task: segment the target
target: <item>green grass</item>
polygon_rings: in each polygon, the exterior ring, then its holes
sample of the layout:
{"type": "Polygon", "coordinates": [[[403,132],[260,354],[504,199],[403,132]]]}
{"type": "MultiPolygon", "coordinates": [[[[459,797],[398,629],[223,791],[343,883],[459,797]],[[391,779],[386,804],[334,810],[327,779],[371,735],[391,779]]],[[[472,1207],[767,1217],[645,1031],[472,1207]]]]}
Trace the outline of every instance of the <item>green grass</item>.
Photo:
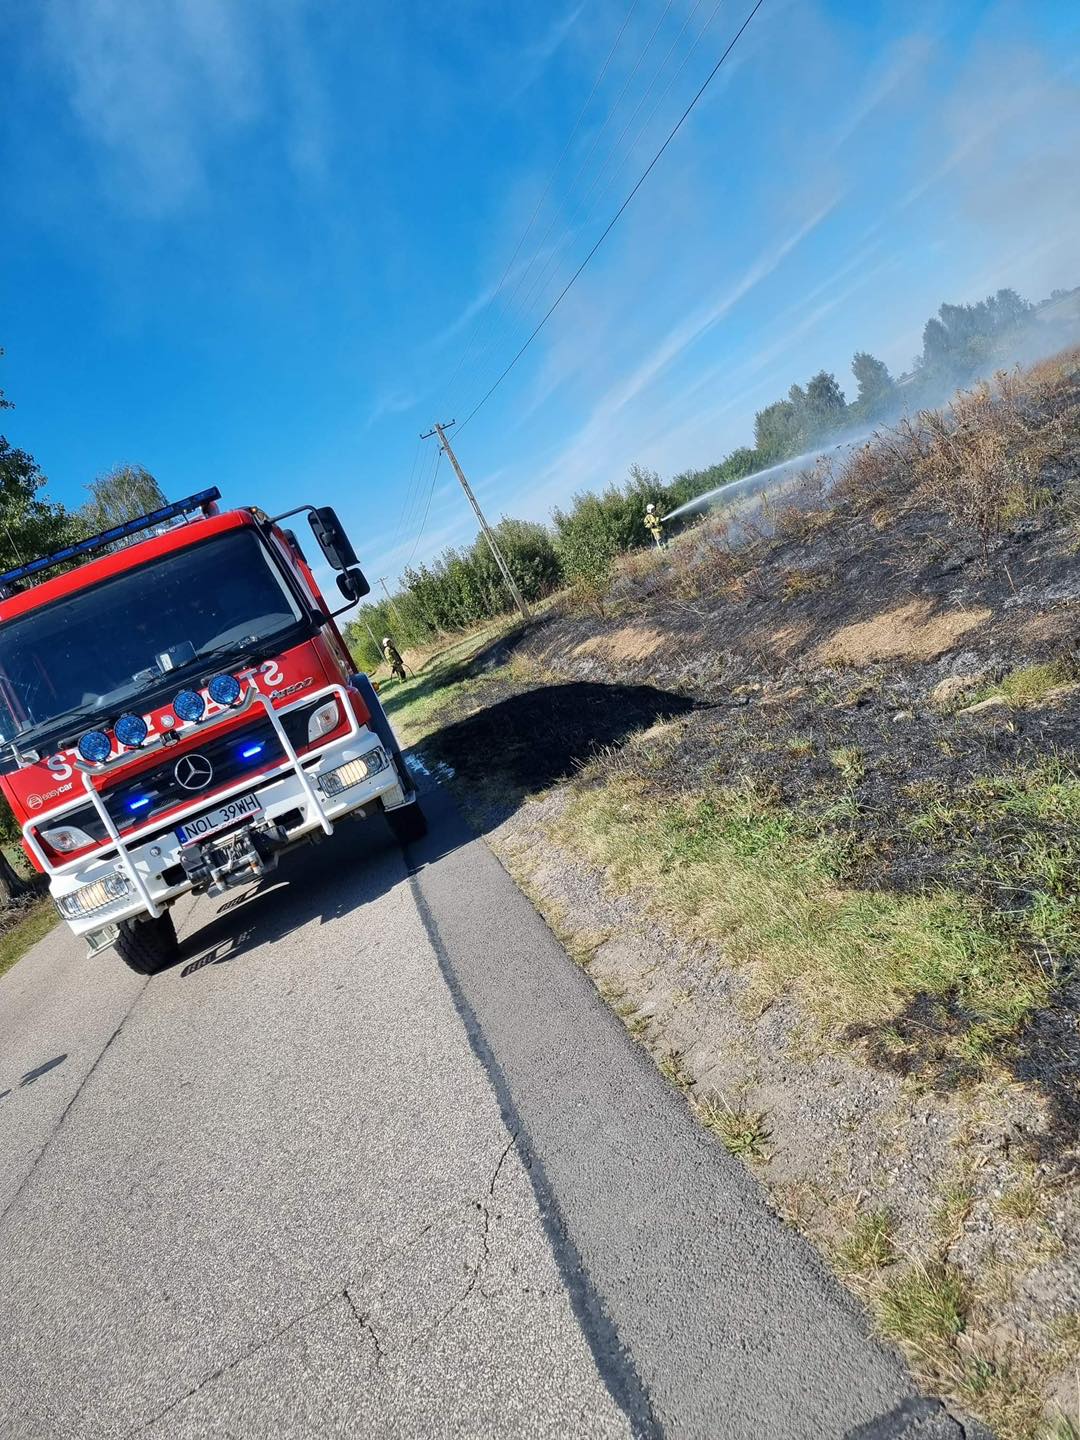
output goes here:
{"type": "Polygon", "coordinates": [[[44,901],[29,910],[23,918],[0,936],[0,975],[6,972],[35,944],[53,929],[60,917],[51,901],[44,901]]]}
{"type": "Polygon", "coordinates": [[[1046,1208],[1047,1198],[1045,1191],[1034,1172],[1029,1172],[1020,1176],[1017,1181],[1002,1194],[995,1205],[998,1214],[1017,1223],[1022,1223],[1039,1217],[1046,1208]]]}
{"type": "Polygon", "coordinates": [[[894,1241],[895,1222],[887,1209],[879,1207],[863,1212],[858,1216],[837,1252],[837,1263],[842,1273],[851,1276],[863,1276],[872,1275],[895,1262],[897,1258],[894,1241]]]}
{"type": "Polygon", "coordinates": [[[1076,679],[1075,667],[1066,659],[1057,659],[1052,661],[1027,665],[1013,670],[995,684],[981,689],[963,701],[963,705],[970,705],[998,695],[1004,696],[1013,706],[1022,707],[1037,706],[1044,700],[1048,692],[1060,686],[1070,683],[1076,679]]]}
{"type": "Polygon", "coordinates": [[[961,1176],[947,1181],[942,1185],[932,1219],[934,1237],[945,1250],[959,1239],[974,1204],[975,1192],[972,1182],[967,1176],[961,1176]]]}
{"type": "Polygon", "coordinates": [[[1050,757],[1034,765],[1019,767],[1000,775],[981,777],[945,801],[934,798],[907,822],[909,831],[951,855],[954,866],[968,870],[986,889],[1000,930],[1032,945],[1044,960],[1049,956],[1065,961],[1080,957],[1080,912],[1074,900],[1080,881],[1080,777],[1058,757],[1050,757]]]}
{"type": "Polygon", "coordinates": [[[613,887],[635,896],[672,925],[722,945],[730,961],[754,964],[754,989],[764,1000],[793,989],[826,1029],[891,1018],[916,994],[954,998],[980,1028],[983,1044],[1012,1033],[1046,997],[1049,982],[998,933],[984,925],[976,907],[958,894],[944,890],[925,895],[859,891],[836,883],[844,861],[842,841],[806,830],[793,813],[774,806],[750,789],[718,790],[701,799],[657,804],[632,777],[620,776],[574,794],[555,831],[557,838],[605,870],[613,887]]]}
{"type": "Polygon", "coordinates": [[[504,617],[496,622],[451,641],[445,648],[429,656],[417,671],[404,682],[384,681],[380,687],[380,699],[403,743],[407,745],[416,744],[437,727],[439,714],[450,702],[472,690],[482,693],[485,678],[468,675],[468,664],[486,647],[515,628],[518,622],[516,617],[504,617]]]}
{"type": "Polygon", "coordinates": [[[744,1106],[733,1108],[723,1096],[697,1103],[696,1109],[701,1122],[718,1137],[729,1153],[748,1161],[765,1159],[765,1148],[771,1134],[764,1112],[747,1110],[744,1106]]]}
{"type": "Polygon", "coordinates": [[[830,761],[847,784],[854,785],[863,778],[865,771],[865,757],[857,745],[833,748],[829,753],[830,761]]]}
{"type": "Polygon", "coordinates": [[[914,1263],[883,1288],[877,1299],[875,1307],[880,1328],[887,1336],[920,1352],[931,1353],[935,1346],[951,1342],[964,1330],[968,1298],[966,1283],[959,1269],[944,1262],[914,1263]]]}

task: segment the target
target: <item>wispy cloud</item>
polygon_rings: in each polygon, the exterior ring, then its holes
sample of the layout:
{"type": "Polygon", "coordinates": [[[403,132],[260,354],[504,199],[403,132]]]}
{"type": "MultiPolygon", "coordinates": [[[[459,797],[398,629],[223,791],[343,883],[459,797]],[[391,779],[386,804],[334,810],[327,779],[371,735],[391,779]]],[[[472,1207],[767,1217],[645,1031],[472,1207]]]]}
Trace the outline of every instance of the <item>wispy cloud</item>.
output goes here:
{"type": "Polygon", "coordinates": [[[839,203],[840,196],[833,196],[781,243],[753,262],[738,280],[717,299],[695,312],[670,330],[648,358],[622,382],[614,387],[596,407],[595,418],[604,421],[611,418],[649,388],[724,319],[746,297],[777,270],[798,245],[822,223],[839,203]]]}
{"type": "Polygon", "coordinates": [[[540,39],[525,48],[523,58],[528,61],[544,63],[550,59],[563,44],[576,24],[585,4],[580,3],[554,22],[540,39]]]}
{"type": "Polygon", "coordinates": [[[381,419],[407,413],[417,405],[421,396],[411,388],[401,387],[384,390],[377,395],[366,422],[368,429],[381,419]]]}
{"type": "Polygon", "coordinates": [[[866,80],[853,105],[833,135],[831,148],[839,150],[861,130],[868,120],[896,94],[910,85],[917,74],[925,68],[935,48],[935,40],[927,35],[912,35],[904,38],[893,53],[877,72],[866,80]]]}
{"type": "Polygon", "coordinates": [[[283,147],[295,173],[318,173],[324,165],[325,130],[320,89],[301,24],[304,7],[270,6],[270,14],[248,0],[225,6],[210,0],[130,5],[121,0],[47,0],[40,12],[44,52],[66,86],[71,111],[99,153],[103,171],[112,178],[111,199],[129,211],[155,218],[173,214],[207,189],[211,158],[224,141],[270,115],[280,129],[283,147]]]}

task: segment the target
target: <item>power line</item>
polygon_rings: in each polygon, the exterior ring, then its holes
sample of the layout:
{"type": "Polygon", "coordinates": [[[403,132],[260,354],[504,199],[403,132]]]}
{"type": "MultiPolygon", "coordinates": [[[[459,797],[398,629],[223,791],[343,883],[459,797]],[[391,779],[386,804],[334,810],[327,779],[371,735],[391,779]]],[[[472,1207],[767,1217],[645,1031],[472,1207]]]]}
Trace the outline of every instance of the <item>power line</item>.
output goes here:
{"type": "Polygon", "coordinates": [[[581,263],[519,350],[488,390],[468,414],[459,428],[459,432],[465,427],[501,384],[516,365],[587,266],[659,160],[725,62],[744,32],[765,1],[757,0],[733,38],[652,159],[581,263]]]}
{"type": "MultiPolygon", "coordinates": [[[[665,7],[655,25],[602,125],[595,135],[586,155],[574,176],[569,188],[571,193],[586,170],[603,136],[640,68],[675,0],[667,0],[665,7]]],[[[557,213],[551,219],[532,258],[519,278],[505,308],[509,310],[513,305],[528,275],[547,242],[558,219],[557,213]]],[[[530,286],[530,299],[533,290],[530,286]]]]}
{"type": "MultiPolygon", "coordinates": [[[[482,330],[489,329],[496,303],[517,258],[551,190],[557,175],[595,95],[606,74],[616,50],[640,0],[633,0],[621,26],[577,118],[525,228],[520,237],[466,349],[461,353],[446,389],[450,391],[479,338],[482,330]]],[[[535,253],[526,270],[530,269],[535,259],[535,253]]]]}
{"type": "MultiPolygon", "coordinates": [[[[695,0],[657,70],[640,97],[617,138],[607,161],[597,172],[584,194],[574,207],[571,222],[584,206],[583,224],[588,222],[597,202],[603,196],[621,164],[618,157],[623,141],[652,93],[703,0],[695,0]],[[616,165],[603,185],[597,188],[612,162],[616,165]],[[596,200],[587,204],[595,193],[596,200]]],[[[626,154],[631,157],[661,103],[667,95],[715,17],[724,0],[717,0],[711,16],[667,82],[643,125],[637,131],[626,154]]],[[[534,301],[542,295],[547,280],[558,261],[564,245],[572,236],[569,232],[553,251],[538,279],[530,288],[523,302],[523,309],[528,310],[534,301]]]]}
{"type": "Polygon", "coordinates": [[[411,497],[420,457],[422,442],[418,442],[411,468],[409,480],[406,489],[402,509],[395,530],[391,548],[396,547],[399,538],[406,525],[406,516],[410,508],[411,497]]]}
{"type": "Polygon", "coordinates": [[[426,527],[437,478],[442,458],[442,449],[437,449],[436,458],[432,474],[428,496],[422,522],[408,560],[402,569],[408,569],[411,564],[426,527]]]}

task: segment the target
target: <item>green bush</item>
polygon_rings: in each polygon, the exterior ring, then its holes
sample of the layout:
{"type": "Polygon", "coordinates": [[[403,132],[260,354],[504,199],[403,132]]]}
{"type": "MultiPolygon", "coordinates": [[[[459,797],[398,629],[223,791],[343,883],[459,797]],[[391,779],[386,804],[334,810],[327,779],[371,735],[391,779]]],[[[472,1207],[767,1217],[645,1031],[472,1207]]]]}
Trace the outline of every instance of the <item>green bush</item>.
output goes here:
{"type": "MultiPolygon", "coordinates": [[[[347,627],[344,635],[360,668],[373,671],[382,661],[379,646],[383,635],[390,635],[399,648],[430,642],[435,636],[465,629],[511,610],[514,603],[483,534],[465,549],[450,548],[432,562],[407,569],[393,603],[385,601],[364,605],[347,627]]],[[[562,584],[562,570],[552,533],[540,524],[505,517],[494,529],[498,545],[515,580],[527,600],[536,601],[562,584]]]]}
{"type": "Polygon", "coordinates": [[[575,586],[581,596],[602,610],[604,597],[610,586],[617,548],[612,531],[600,525],[590,528],[586,525],[568,526],[559,538],[559,553],[566,580],[575,586]]]}

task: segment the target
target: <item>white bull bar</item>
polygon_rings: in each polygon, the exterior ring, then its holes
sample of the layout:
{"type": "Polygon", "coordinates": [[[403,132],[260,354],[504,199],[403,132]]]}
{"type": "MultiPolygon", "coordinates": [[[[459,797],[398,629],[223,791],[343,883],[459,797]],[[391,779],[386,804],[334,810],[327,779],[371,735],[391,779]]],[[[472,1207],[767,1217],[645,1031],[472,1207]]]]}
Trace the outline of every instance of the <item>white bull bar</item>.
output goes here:
{"type": "MultiPolygon", "coordinates": [[[[110,857],[115,852],[140,901],[155,919],[163,913],[163,907],[153,900],[145,881],[131,858],[129,847],[163,827],[160,816],[121,837],[100,793],[93,784],[93,776],[116,771],[149,754],[169,748],[161,740],[155,746],[137,750],[97,767],[76,761],[83,778],[84,795],[78,795],[48,813],[28,819],[21,828],[24,840],[48,876],[63,875],[110,857]],[[53,864],[32,830],[51,824],[84,805],[89,798],[109,837],[109,842],[66,862],[53,864]]],[[[169,816],[164,828],[173,827],[206,807],[210,798],[217,804],[292,771],[300,784],[306,803],[305,823],[315,820],[327,836],[335,829],[311,780],[281,722],[280,716],[332,696],[337,698],[350,727],[346,736],[337,735],[305,752],[304,761],[316,759],[327,750],[359,735],[361,729],[345,686],[338,683],[309,692],[279,709],[252,684],[242,706],[233,709],[241,713],[255,703],[261,704],[287,759],[255,776],[248,775],[211,797],[204,795],[169,816]]]]}

